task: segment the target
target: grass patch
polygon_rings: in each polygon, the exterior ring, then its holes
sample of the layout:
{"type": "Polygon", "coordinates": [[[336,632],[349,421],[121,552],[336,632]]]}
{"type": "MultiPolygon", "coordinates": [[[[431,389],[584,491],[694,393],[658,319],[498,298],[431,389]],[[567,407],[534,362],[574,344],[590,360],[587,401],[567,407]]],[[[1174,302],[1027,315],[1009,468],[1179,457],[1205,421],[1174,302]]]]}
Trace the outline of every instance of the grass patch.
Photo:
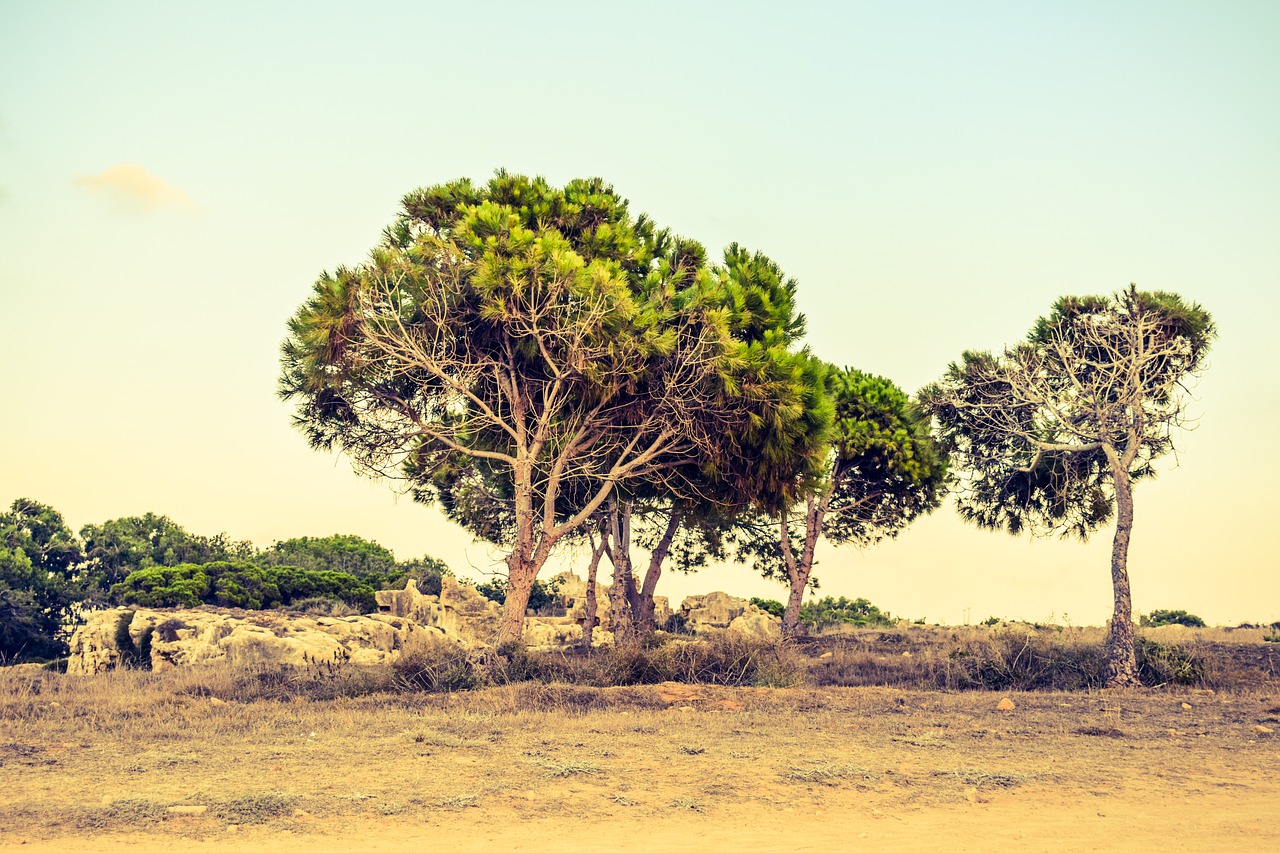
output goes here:
{"type": "Polygon", "coordinates": [[[601,768],[592,762],[576,761],[561,762],[545,759],[534,762],[544,770],[545,778],[561,778],[580,775],[596,775],[601,772],[601,768]]]}
{"type": "Polygon", "coordinates": [[[782,778],[787,781],[808,784],[822,783],[827,784],[845,780],[874,782],[882,778],[884,773],[856,765],[823,763],[814,766],[800,768],[794,767],[783,773],[782,778]]]}

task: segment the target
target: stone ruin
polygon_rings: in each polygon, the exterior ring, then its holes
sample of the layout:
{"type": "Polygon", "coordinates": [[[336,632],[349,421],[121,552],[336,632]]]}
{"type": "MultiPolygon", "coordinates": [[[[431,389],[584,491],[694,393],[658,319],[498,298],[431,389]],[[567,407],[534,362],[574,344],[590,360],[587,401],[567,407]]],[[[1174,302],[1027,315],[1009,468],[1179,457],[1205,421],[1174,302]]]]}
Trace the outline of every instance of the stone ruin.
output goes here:
{"type": "MultiPolygon", "coordinates": [[[[452,641],[468,649],[493,646],[501,623],[501,606],[480,594],[475,588],[446,575],[439,596],[422,594],[411,579],[403,590],[377,591],[378,614],[342,617],[312,616],[276,611],[248,611],[209,607],[175,610],[117,608],[92,614],[72,638],[68,674],[93,675],[146,655],[153,670],[210,662],[248,663],[307,666],[347,663],[386,664],[394,661],[405,647],[423,641],[452,641]]],[[[699,635],[728,630],[763,639],[780,638],[780,621],[740,598],[717,592],[687,598],[674,614],[666,597],[655,597],[655,618],[660,627],[674,620],[688,633],[699,635]]],[[[566,648],[580,643],[586,614],[586,582],[569,573],[557,576],[566,606],[564,616],[527,616],[522,639],[529,648],[540,650],[566,648]]],[[[608,589],[597,584],[597,625],[592,639],[597,646],[611,643],[608,589]]]]}

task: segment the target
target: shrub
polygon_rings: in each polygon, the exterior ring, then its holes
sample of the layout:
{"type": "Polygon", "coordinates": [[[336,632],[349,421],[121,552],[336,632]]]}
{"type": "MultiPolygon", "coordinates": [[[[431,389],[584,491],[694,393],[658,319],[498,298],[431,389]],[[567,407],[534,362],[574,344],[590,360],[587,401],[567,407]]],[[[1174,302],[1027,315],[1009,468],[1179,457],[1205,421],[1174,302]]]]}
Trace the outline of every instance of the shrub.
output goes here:
{"type": "Polygon", "coordinates": [[[136,571],[111,588],[111,599],[119,603],[151,607],[194,607],[205,604],[260,610],[309,599],[322,598],[344,602],[367,613],[376,608],[373,587],[352,575],[326,570],[311,570],[290,566],[263,566],[246,562],[215,562],[200,565],[156,566],[136,571]]]}
{"type": "Polygon", "coordinates": [[[1203,679],[1205,672],[1204,664],[1195,653],[1183,646],[1159,643],[1139,637],[1136,650],[1140,681],[1146,686],[1159,686],[1170,683],[1181,684],[1193,684],[1203,679]]]}
{"type": "Polygon", "coordinates": [[[460,646],[449,641],[432,639],[416,641],[404,649],[392,666],[395,684],[400,689],[433,692],[452,692],[471,689],[482,684],[480,669],[460,646]]]}
{"type": "Polygon", "coordinates": [[[775,600],[754,597],[749,600],[751,604],[771,615],[780,618],[784,615],[785,609],[785,605],[780,602],[775,600]]]}
{"type": "Polygon", "coordinates": [[[1169,610],[1157,609],[1144,616],[1140,617],[1140,625],[1144,627],[1159,627],[1165,625],[1181,625],[1189,627],[1203,627],[1207,626],[1202,618],[1183,610],[1169,610]]]}
{"type": "Polygon", "coordinates": [[[865,598],[850,600],[843,596],[837,599],[829,596],[802,605],[800,619],[815,631],[834,625],[845,624],[862,627],[873,626],[891,626],[897,622],[889,614],[882,611],[865,598]]]}
{"type": "MultiPolygon", "coordinates": [[[[528,603],[528,609],[536,613],[542,611],[561,611],[568,605],[560,593],[564,581],[558,578],[554,578],[548,581],[535,581],[528,603]]],[[[500,604],[505,604],[508,582],[506,578],[495,577],[491,581],[475,584],[475,589],[483,596],[500,604]]]]}

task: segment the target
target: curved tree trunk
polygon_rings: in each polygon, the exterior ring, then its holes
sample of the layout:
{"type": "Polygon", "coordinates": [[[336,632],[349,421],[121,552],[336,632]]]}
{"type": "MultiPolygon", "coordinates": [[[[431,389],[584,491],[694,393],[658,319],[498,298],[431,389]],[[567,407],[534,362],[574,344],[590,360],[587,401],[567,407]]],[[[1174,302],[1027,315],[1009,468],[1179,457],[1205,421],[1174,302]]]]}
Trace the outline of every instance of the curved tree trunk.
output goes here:
{"type": "Polygon", "coordinates": [[[1117,506],[1117,523],[1112,552],[1111,569],[1114,597],[1114,607],[1107,647],[1107,687],[1140,687],[1136,657],[1136,633],[1133,625],[1130,586],[1127,568],[1127,556],[1133,520],[1133,496],[1131,479],[1126,469],[1114,475],[1117,506]]]}
{"type": "Polygon", "coordinates": [[[657,628],[655,616],[654,595],[657,583],[661,575],[663,565],[682,520],[682,514],[677,508],[672,508],[668,523],[663,535],[653,550],[639,595],[639,611],[637,615],[637,627],[642,636],[652,635],[657,628]]]}

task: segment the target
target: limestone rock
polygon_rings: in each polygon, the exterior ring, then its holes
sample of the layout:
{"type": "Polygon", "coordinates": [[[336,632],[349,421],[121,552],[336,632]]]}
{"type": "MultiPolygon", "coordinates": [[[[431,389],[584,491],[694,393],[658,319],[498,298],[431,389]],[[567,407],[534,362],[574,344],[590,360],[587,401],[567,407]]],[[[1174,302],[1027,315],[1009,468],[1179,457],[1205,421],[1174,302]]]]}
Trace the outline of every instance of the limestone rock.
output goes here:
{"type": "Polygon", "coordinates": [[[72,638],[67,674],[94,675],[146,654],[153,670],[213,662],[307,666],[350,663],[362,665],[386,664],[394,660],[409,641],[445,634],[439,629],[422,626],[410,620],[383,615],[315,618],[275,611],[248,611],[203,607],[184,610],[117,609],[93,614],[72,638]]]}
{"type": "Polygon", "coordinates": [[[688,628],[697,634],[710,629],[727,629],[732,622],[753,606],[746,600],[717,591],[703,595],[687,597],[682,604],[680,610],[688,628]]]}
{"type": "Polygon", "coordinates": [[[1011,711],[1015,709],[1015,703],[1008,697],[1003,697],[996,707],[1000,711],[1011,711]]]}
{"type": "Polygon", "coordinates": [[[728,626],[728,630],[736,632],[752,638],[771,641],[776,641],[782,638],[781,620],[763,612],[755,612],[745,612],[733,620],[728,626]]]}
{"type": "Polygon", "coordinates": [[[482,596],[472,585],[459,583],[454,577],[446,576],[442,578],[442,589],[439,596],[421,594],[411,578],[403,590],[384,590],[376,593],[380,614],[409,619],[423,626],[437,628],[467,645],[492,645],[499,631],[502,613],[500,605],[482,596]]]}
{"type": "Polygon", "coordinates": [[[685,622],[686,629],[695,634],[704,634],[723,629],[738,631],[746,635],[763,639],[777,639],[781,637],[781,620],[767,613],[744,599],[731,596],[723,592],[716,591],[705,595],[687,597],[682,603],[679,611],[685,622]]]}

